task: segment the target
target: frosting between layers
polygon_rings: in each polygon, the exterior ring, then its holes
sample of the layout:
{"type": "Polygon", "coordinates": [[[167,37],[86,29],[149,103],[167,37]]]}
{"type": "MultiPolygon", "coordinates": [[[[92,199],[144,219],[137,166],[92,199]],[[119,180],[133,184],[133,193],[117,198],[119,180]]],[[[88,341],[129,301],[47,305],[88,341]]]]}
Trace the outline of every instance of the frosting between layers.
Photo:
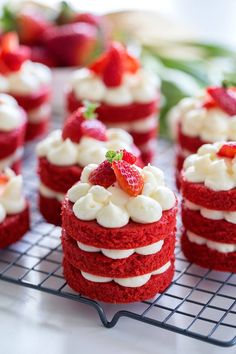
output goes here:
{"type": "Polygon", "coordinates": [[[0,131],[5,132],[9,132],[21,126],[25,121],[25,116],[24,112],[20,107],[15,99],[9,95],[2,93],[0,93],[0,131]]]}
{"type": "Polygon", "coordinates": [[[189,241],[195,243],[199,245],[205,245],[209,248],[213,250],[215,250],[222,253],[228,253],[235,252],[236,250],[236,244],[232,244],[217,242],[204,238],[194,233],[187,230],[186,232],[187,238],[188,236],[189,241]]]}
{"type": "Polygon", "coordinates": [[[0,91],[17,94],[23,95],[30,94],[36,92],[42,88],[42,87],[47,86],[51,84],[51,74],[50,69],[46,66],[42,64],[29,61],[26,61],[22,66],[20,70],[16,72],[13,72],[6,76],[0,75],[0,91]]]}
{"type": "Polygon", "coordinates": [[[141,194],[135,197],[131,197],[120,188],[116,181],[113,185],[106,189],[102,186],[90,184],[88,180],[90,173],[99,166],[95,164],[90,164],[83,169],[80,182],[76,183],[68,192],[68,198],[73,204],[73,212],[78,219],[85,220],[96,220],[98,224],[104,227],[109,228],[123,227],[129,223],[129,218],[135,222],[145,224],[156,222],[161,220],[163,210],[168,210],[174,207],[176,203],[176,199],[174,194],[169,188],[165,187],[164,179],[164,175],[162,171],[156,167],[149,165],[142,169],[135,166],[140,172],[144,179],[144,186],[141,194]]]}
{"type": "Polygon", "coordinates": [[[9,181],[5,184],[4,185],[0,184],[0,223],[4,221],[7,216],[7,215],[11,215],[16,214],[21,212],[25,209],[26,205],[26,201],[23,195],[22,191],[22,187],[23,183],[22,176],[16,176],[14,172],[10,169],[6,169],[5,171],[5,175],[9,177],[9,181]]]}
{"type": "Polygon", "coordinates": [[[139,247],[135,249],[113,249],[99,248],[87,245],[77,241],[78,247],[82,250],[86,252],[100,252],[107,257],[113,259],[122,259],[127,258],[134,254],[135,253],[142,255],[151,255],[156,253],[160,251],[161,250],[165,240],[161,240],[157,242],[143,247],[139,247]]]}
{"type": "Polygon", "coordinates": [[[108,277],[98,276],[85,272],[81,271],[82,276],[87,280],[94,282],[103,283],[107,283],[113,281],[121,286],[126,287],[140,287],[147,283],[150,279],[152,275],[158,275],[163,273],[168,270],[171,265],[172,264],[169,260],[166,264],[154,271],[150,273],[138,276],[133,277],[121,278],[112,278],[108,277]]]}
{"type": "Polygon", "coordinates": [[[127,131],[131,131],[137,133],[146,133],[153,129],[157,128],[158,122],[158,120],[157,115],[151,115],[151,116],[128,123],[121,123],[107,124],[108,128],[110,126],[114,128],[118,128],[118,127],[127,131]]]}
{"type": "Polygon", "coordinates": [[[187,209],[195,211],[199,211],[202,216],[208,219],[215,220],[225,220],[230,223],[235,224],[236,224],[236,212],[229,212],[217,210],[208,209],[200,206],[189,201],[185,199],[184,200],[184,205],[187,209]]]}
{"type": "Polygon", "coordinates": [[[101,163],[104,159],[105,154],[109,150],[116,150],[125,149],[130,152],[134,150],[132,137],[128,133],[121,129],[110,128],[112,129],[107,129],[107,133],[108,141],[101,141],[88,137],[83,137],[78,144],[73,142],[69,139],[63,140],[61,131],[57,130],[53,132],[45,139],[37,145],[36,152],[39,157],[46,157],[50,163],[60,166],[67,166],[77,164],[83,167],[89,164],[96,163],[101,163]]]}
{"type": "Polygon", "coordinates": [[[36,123],[36,124],[41,122],[49,118],[49,117],[51,113],[51,105],[48,103],[46,103],[39,106],[39,107],[33,110],[28,111],[27,113],[28,117],[28,121],[31,123],[36,123]]]}
{"type": "Polygon", "coordinates": [[[142,103],[146,103],[156,99],[160,84],[155,75],[141,69],[136,74],[128,74],[124,75],[123,81],[120,86],[113,88],[109,88],[105,85],[100,77],[88,69],[78,69],[72,77],[71,82],[72,89],[79,100],[85,99],[93,101],[104,102],[113,105],[127,105],[135,102],[142,103]]]}
{"type": "Polygon", "coordinates": [[[236,116],[230,116],[219,108],[205,109],[207,108],[202,107],[203,103],[207,100],[207,94],[203,93],[201,96],[190,98],[185,98],[179,102],[179,104],[172,110],[170,119],[173,135],[177,135],[175,132],[178,127],[178,121],[180,124],[180,128],[183,134],[192,137],[200,137],[204,141],[213,143],[218,141],[231,140],[236,140],[236,116]]]}
{"type": "Polygon", "coordinates": [[[58,200],[60,202],[62,202],[65,196],[63,193],[60,193],[55,191],[51,189],[46,186],[41,182],[39,186],[39,191],[41,195],[47,198],[51,198],[50,199],[54,198],[58,200]]]}
{"type": "Polygon", "coordinates": [[[23,147],[19,147],[14,153],[7,157],[3,159],[0,159],[0,170],[2,170],[8,167],[9,167],[15,162],[22,158],[24,149],[23,147]]]}
{"type": "Polygon", "coordinates": [[[227,191],[232,189],[236,187],[236,158],[231,159],[218,156],[217,153],[221,147],[225,143],[221,142],[221,143],[210,144],[206,144],[200,147],[197,153],[191,155],[185,160],[184,165],[184,169],[183,174],[186,180],[190,182],[197,183],[204,183],[205,186],[215,191],[227,191]]]}

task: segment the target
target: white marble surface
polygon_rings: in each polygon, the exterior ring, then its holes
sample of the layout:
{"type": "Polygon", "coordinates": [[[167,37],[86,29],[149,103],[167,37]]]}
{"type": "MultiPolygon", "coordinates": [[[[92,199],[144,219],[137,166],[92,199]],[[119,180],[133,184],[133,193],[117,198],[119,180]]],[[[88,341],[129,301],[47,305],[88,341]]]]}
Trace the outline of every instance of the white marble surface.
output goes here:
{"type": "Polygon", "coordinates": [[[88,354],[92,353],[101,354],[124,354],[188,354],[219,354],[224,353],[235,354],[236,348],[222,348],[211,345],[164,330],[126,318],[121,318],[116,326],[111,329],[107,329],[102,326],[96,312],[91,308],[82,304],[11,284],[0,281],[0,353],[5,354],[71,354],[75,353],[88,354]]]}

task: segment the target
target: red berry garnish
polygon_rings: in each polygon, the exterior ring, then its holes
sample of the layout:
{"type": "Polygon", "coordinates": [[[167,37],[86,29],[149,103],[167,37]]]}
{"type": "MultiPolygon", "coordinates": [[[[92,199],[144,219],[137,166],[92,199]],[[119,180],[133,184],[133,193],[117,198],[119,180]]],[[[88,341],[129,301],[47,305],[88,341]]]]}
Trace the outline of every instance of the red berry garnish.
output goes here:
{"type": "Polygon", "coordinates": [[[9,177],[4,174],[1,174],[0,172],[0,185],[4,185],[9,181],[9,177]]]}
{"type": "Polygon", "coordinates": [[[227,113],[231,116],[236,115],[236,96],[234,90],[229,88],[221,87],[209,87],[208,89],[207,87],[207,92],[221,109],[227,113]]]}
{"type": "Polygon", "coordinates": [[[81,125],[81,124],[84,120],[83,113],[83,107],[81,107],[70,115],[65,122],[64,129],[63,127],[62,133],[62,137],[64,140],[68,138],[75,143],[79,143],[80,140],[82,136],[81,125]]]}
{"type": "Polygon", "coordinates": [[[106,126],[101,122],[95,119],[96,120],[87,120],[81,123],[81,131],[83,136],[87,136],[95,139],[101,141],[105,141],[107,140],[106,131],[106,126]]]}
{"type": "Polygon", "coordinates": [[[134,165],[137,159],[137,157],[133,154],[129,152],[124,149],[119,151],[123,152],[121,153],[123,154],[122,159],[123,160],[132,165],[133,163],[134,165]]]}
{"type": "Polygon", "coordinates": [[[121,188],[128,194],[135,197],[141,193],[144,185],[144,180],[142,176],[138,170],[127,162],[122,160],[118,161],[113,161],[112,163],[112,167],[114,171],[117,180],[121,188]]]}
{"type": "Polygon", "coordinates": [[[20,46],[19,48],[12,52],[2,52],[1,58],[7,65],[10,71],[16,71],[20,70],[21,67],[24,62],[30,58],[31,53],[30,48],[29,48],[25,46],[20,46]]]}
{"type": "Polygon", "coordinates": [[[217,153],[218,156],[223,157],[230,158],[234,158],[236,155],[236,142],[228,142],[224,144],[223,144],[217,153]]]}
{"type": "Polygon", "coordinates": [[[140,67],[140,63],[138,59],[126,51],[125,53],[125,57],[124,61],[125,71],[132,73],[136,73],[140,67]]]}
{"type": "Polygon", "coordinates": [[[100,164],[97,168],[90,173],[89,178],[89,182],[94,185],[99,185],[105,187],[103,188],[107,188],[109,187],[116,182],[116,177],[111,165],[112,164],[108,161],[106,160],[100,164]]]}
{"type": "Polygon", "coordinates": [[[89,66],[89,69],[95,73],[99,75],[102,74],[105,67],[107,60],[107,56],[105,52],[104,54],[103,54],[94,62],[89,66]]]}
{"type": "Polygon", "coordinates": [[[218,107],[217,106],[217,104],[215,100],[213,100],[213,98],[209,96],[204,102],[203,101],[202,107],[207,109],[208,110],[214,108],[218,107]]]}
{"type": "Polygon", "coordinates": [[[124,50],[122,46],[118,43],[113,42],[111,46],[108,53],[107,52],[107,57],[105,66],[103,70],[103,80],[106,86],[109,87],[116,87],[121,85],[124,72],[124,50]]]}

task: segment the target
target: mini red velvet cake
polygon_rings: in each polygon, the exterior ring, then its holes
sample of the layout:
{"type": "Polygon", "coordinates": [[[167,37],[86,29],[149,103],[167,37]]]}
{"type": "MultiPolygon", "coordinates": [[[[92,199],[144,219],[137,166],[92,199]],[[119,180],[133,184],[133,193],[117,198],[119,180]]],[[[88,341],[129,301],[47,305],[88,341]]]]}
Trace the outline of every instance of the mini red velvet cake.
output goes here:
{"type": "Polygon", "coordinates": [[[29,60],[30,54],[30,49],[27,47],[19,46],[18,39],[15,33],[9,32],[1,38],[0,47],[1,51],[0,58],[0,92],[8,93],[16,99],[18,103],[27,113],[28,123],[26,133],[26,139],[31,140],[47,132],[51,111],[50,105],[51,81],[51,76],[50,69],[44,65],[39,63],[34,63],[29,60]]]}
{"type": "Polygon", "coordinates": [[[142,165],[139,149],[134,145],[132,136],[121,129],[117,129],[113,128],[107,129],[103,123],[97,120],[94,111],[97,106],[89,103],[86,107],[82,107],[69,116],[65,123],[63,130],[58,130],[53,132],[44,140],[39,143],[36,150],[39,158],[39,168],[38,170],[40,179],[39,198],[39,207],[42,214],[48,222],[58,225],[61,225],[61,203],[68,189],[79,180],[83,167],[90,163],[99,163],[103,161],[105,153],[110,149],[124,149],[131,150],[135,155],[139,157],[139,164],[142,165]]]}
{"type": "Polygon", "coordinates": [[[191,154],[196,153],[199,147],[207,143],[214,143],[220,141],[225,141],[236,140],[236,92],[234,87],[208,87],[201,95],[191,98],[184,98],[172,111],[170,118],[173,130],[177,140],[176,155],[176,173],[177,185],[179,185],[179,177],[185,158],[191,154]]]}
{"type": "Polygon", "coordinates": [[[29,208],[26,200],[23,195],[22,190],[22,178],[20,175],[16,176],[13,171],[9,169],[5,169],[4,172],[0,173],[0,248],[3,248],[19,240],[29,229],[29,208]]]}
{"type": "Polygon", "coordinates": [[[163,172],[156,167],[149,165],[142,169],[134,165],[136,158],[125,150],[117,153],[113,151],[107,152],[105,161],[99,165],[88,165],[83,170],[80,182],[76,183],[69,191],[63,203],[62,214],[62,243],[64,255],[64,276],[70,286],[81,294],[96,300],[114,303],[126,303],[145,300],[152,298],[159,292],[164,291],[171,282],[174,272],[174,256],[177,203],[174,193],[165,186],[163,172]]]}
{"type": "Polygon", "coordinates": [[[157,114],[159,110],[159,83],[155,75],[142,69],[138,60],[126,51],[127,50],[118,43],[113,42],[107,51],[88,68],[79,69],[73,75],[67,95],[67,108],[69,112],[72,112],[81,105],[84,99],[101,103],[97,109],[98,118],[110,127],[118,127],[124,129],[132,135],[135,143],[140,149],[142,154],[142,158],[145,163],[149,163],[152,159],[155,153],[157,130],[158,132],[158,119],[157,114]]]}
{"type": "Polygon", "coordinates": [[[181,177],[181,192],[183,197],[182,212],[182,219],[184,227],[184,231],[182,237],[182,248],[185,255],[189,260],[201,266],[217,270],[231,272],[236,272],[236,142],[220,142],[222,143],[207,144],[198,149],[197,153],[188,157],[185,161],[183,171],[181,177]]]}
{"type": "Polygon", "coordinates": [[[26,115],[22,108],[18,105],[16,100],[12,97],[6,94],[0,94],[0,171],[7,167],[11,168],[18,174],[20,171],[21,163],[23,152],[25,134],[26,126],[26,115]]]}

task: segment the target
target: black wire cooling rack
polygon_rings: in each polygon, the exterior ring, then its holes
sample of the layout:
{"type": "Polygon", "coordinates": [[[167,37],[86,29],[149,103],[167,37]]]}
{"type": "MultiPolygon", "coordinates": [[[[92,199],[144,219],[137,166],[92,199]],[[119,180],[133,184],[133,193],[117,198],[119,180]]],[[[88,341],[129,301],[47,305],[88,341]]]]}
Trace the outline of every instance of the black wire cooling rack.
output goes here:
{"type": "MultiPolygon", "coordinates": [[[[35,161],[32,147],[27,149],[25,156],[24,172],[26,193],[31,203],[32,221],[32,227],[22,240],[12,245],[5,250],[0,252],[0,279],[6,281],[63,297],[89,305],[95,308],[104,326],[108,328],[115,326],[120,317],[127,317],[207,342],[224,347],[236,345],[236,274],[217,272],[201,268],[187,261],[181,251],[178,244],[176,248],[176,270],[174,280],[167,290],[150,301],[125,305],[110,305],[96,302],[80,295],[68,287],[63,277],[61,264],[62,254],[60,239],[61,229],[45,222],[37,210],[37,179],[35,175],[35,161]]],[[[167,141],[160,141],[158,154],[159,166],[164,169],[169,183],[173,185],[173,173],[170,162],[172,158],[173,149],[167,141]]]]}

